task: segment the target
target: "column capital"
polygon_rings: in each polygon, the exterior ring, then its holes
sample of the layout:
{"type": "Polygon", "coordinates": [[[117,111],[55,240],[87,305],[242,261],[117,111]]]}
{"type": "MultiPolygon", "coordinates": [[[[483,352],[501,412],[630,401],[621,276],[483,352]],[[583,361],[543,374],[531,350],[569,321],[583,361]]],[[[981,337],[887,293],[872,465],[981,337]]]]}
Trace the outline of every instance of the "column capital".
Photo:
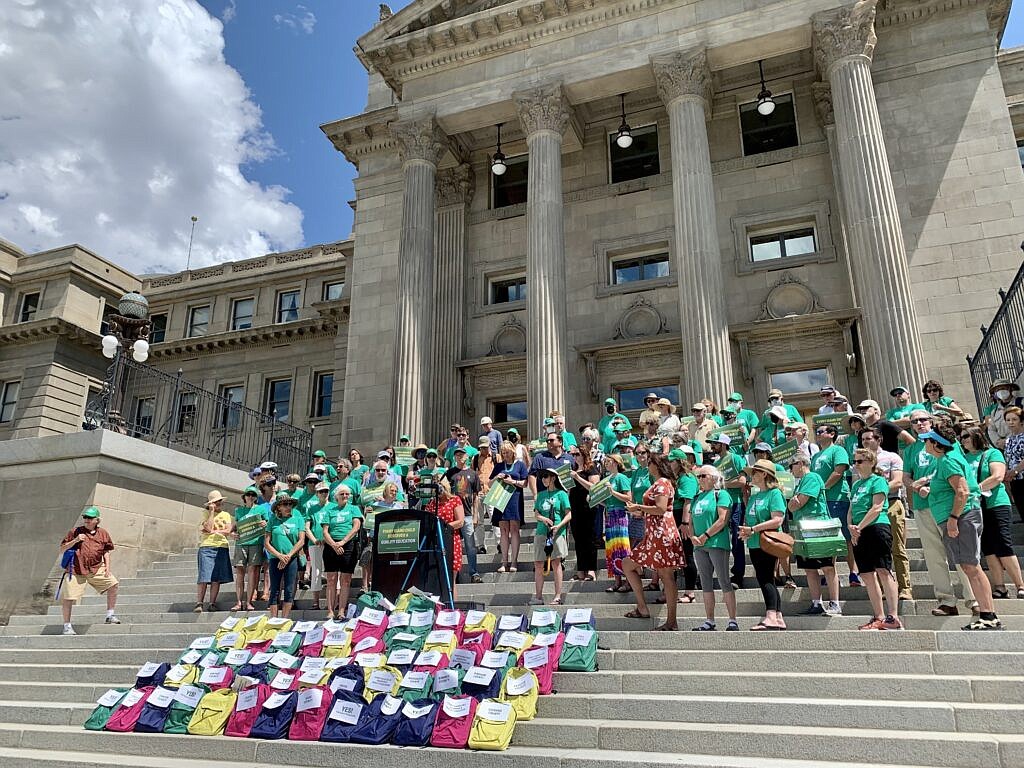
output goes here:
{"type": "Polygon", "coordinates": [[[827,81],[823,82],[818,82],[812,83],[811,87],[815,110],[817,116],[820,124],[824,127],[834,126],[835,122],[833,107],[831,85],[827,81]]]}
{"type": "Polygon", "coordinates": [[[436,167],[448,145],[447,137],[437,124],[433,114],[422,118],[403,121],[391,124],[391,130],[398,143],[400,154],[403,164],[413,160],[419,160],[427,162],[436,167]]]}
{"type": "Polygon", "coordinates": [[[471,203],[475,186],[475,177],[469,164],[464,163],[438,172],[436,180],[437,208],[442,208],[455,205],[463,205],[467,206],[471,203]]]}
{"type": "Polygon", "coordinates": [[[711,76],[707,58],[706,48],[701,47],[679,52],[651,57],[651,63],[659,96],[666,105],[683,96],[697,96],[704,100],[707,105],[711,105],[711,76]]]}
{"type": "Polygon", "coordinates": [[[553,83],[525,91],[515,92],[513,96],[519,120],[527,138],[536,133],[547,130],[562,135],[571,120],[572,108],[565,95],[561,83],[553,83]]]}
{"type": "Polygon", "coordinates": [[[829,70],[839,61],[847,57],[863,56],[871,60],[877,40],[874,25],[877,0],[858,0],[853,5],[812,15],[813,51],[818,68],[827,79],[829,70]]]}

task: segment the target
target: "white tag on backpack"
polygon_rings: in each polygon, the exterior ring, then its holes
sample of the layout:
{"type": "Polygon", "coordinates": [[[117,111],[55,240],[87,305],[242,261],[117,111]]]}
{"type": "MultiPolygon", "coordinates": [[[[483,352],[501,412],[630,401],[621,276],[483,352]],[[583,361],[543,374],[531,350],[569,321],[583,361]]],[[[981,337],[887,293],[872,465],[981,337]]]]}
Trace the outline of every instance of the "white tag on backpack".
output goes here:
{"type": "Polygon", "coordinates": [[[267,664],[274,656],[274,654],[266,651],[262,651],[254,654],[251,658],[249,663],[256,665],[267,664]]]}
{"type": "Polygon", "coordinates": [[[394,715],[399,709],[403,702],[403,698],[392,696],[389,694],[384,697],[384,699],[381,704],[380,711],[382,715],[389,716],[394,715]]]}
{"type": "Polygon", "coordinates": [[[441,662],[442,658],[440,651],[433,650],[421,652],[414,662],[416,666],[436,666],[441,662]]]}
{"type": "Polygon", "coordinates": [[[347,666],[351,663],[351,659],[350,655],[345,657],[335,657],[327,660],[326,669],[335,670],[343,666],[347,666]]]}
{"type": "Polygon", "coordinates": [[[224,667],[209,667],[204,670],[199,679],[200,683],[211,684],[219,684],[223,682],[228,672],[228,669],[224,667]]]}
{"type": "Polygon", "coordinates": [[[318,643],[322,643],[325,637],[326,633],[323,627],[315,627],[306,632],[302,643],[302,647],[306,647],[318,643]]]}
{"type": "Polygon", "coordinates": [[[502,615],[498,622],[498,630],[520,630],[523,620],[523,615],[502,615]]]}
{"type": "Polygon", "coordinates": [[[221,629],[232,630],[236,627],[241,620],[241,617],[233,617],[229,616],[222,621],[219,626],[221,629]]]}
{"type": "Polygon", "coordinates": [[[521,648],[527,643],[527,634],[516,631],[508,631],[501,634],[495,646],[497,648],[512,648],[516,649],[521,648]]]}
{"type": "Polygon", "coordinates": [[[132,689],[126,694],[121,702],[122,707],[130,708],[143,699],[144,694],[140,689],[132,689]]]}
{"type": "Polygon", "coordinates": [[[396,682],[395,677],[392,673],[382,670],[374,670],[370,675],[366,683],[366,687],[372,690],[380,692],[386,692],[391,691],[396,682]]]}
{"type": "Polygon", "coordinates": [[[345,630],[339,629],[337,630],[332,630],[325,636],[323,646],[336,647],[344,646],[347,643],[349,638],[348,634],[345,630]]]}
{"type": "Polygon", "coordinates": [[[153,662],[147,662],[138,670],[137,677],[151,677],[159,668],[159,663],[153,662]]]}
{"type": "Polygon", "coordinates": [[[364,669],[368,668],[375,669],[384,665],[385,660],[383,655],[379,653],[360,653],[355,656],[355,663],[364,669]]]}
{"type": "Polygon", "coordinates": [[[298,657],[281,651],[274,653],[270,660],[270,664],[280,669],[287,669],[294,668],[298,662],[298,657]]]}
{"type": "Polygon", "coordinates": [[[254,708],[258,701],[258,688],[254,687],[242,691],[238,694],[235,707],[236,711],[245,711],[254,708]]]}
{"type": "Polygon", "coordinates": [[[442,706],[445,713],[451,717],[456,718],[461,718],[469,715],[472,699],[471,697],[456,699],[445,695],[442,706]]]}
{"type": "Polygon", "coordinates": [[[366,637],[359,641],[353,648],[353,653],[359,654],[359,653],[368,651],[372,648],[377,647],[380,643],[380,639],[373,637],[366,637]]]}
{"type": "Polygon", "coordinates": [[[543,627],[556,625],[557,615],[555,611],[534,611],[531,617],[530,626],[543,627]]]}
{"type": "Polygon", "coordinates": [[[592,616],[592,608],[573,608],[566,611],[564,619],[566,624],[589,624],[592,616]]]}
{"type": "Polygon", "coordinates": [[[304,633],[308,632],[316,627],[316,621],[301,621],[297,622],[293,627],[294,631],[304,633]]]}
{"type": "Polygon", "coordinates": [[[419,707],[414,707],[411,702],[406,704],[402,709],[402,714],[409,719],[418,719],[430,713],[434,710],[435,706],[431,704],[419,707]]]}
{"type": "Polygon", "coordinates": [[[329,718],[349,725],[356,725],[363,709],[363,705],[357,702],[351,702],[342,700],[335,702],[329,715],[329,718]]]}
{"type": "Polygon", "coordinates": [[[471,610],[465,614],[465,625],[468,626],[478,625],[484,622],[487,615],[487,611],[471,610]]]}
{"type": "Polygon", "coordinates": [[[475,666],[468,670],[464,678],[464,683],[470,683],[478,685],[489,685],[494,677],[496,670],[479,666],[475,666]]]}
{"type": "Polygon", "coordinates": [[[540,633],[532,637],[532,644],[539,646],[550,646],[554,645],[559,636],[559,633],[540,633]]]}
{"type": "Polygon", "coordinates": [[[96,701],[97,706],[112,707],[120,701],[125,694],[115,689],[110,689],[98,699],[96,701]]]}
{"type": "Polygon", "coordinates": [[[434,681],[433,690],[436,693],[452,689],[457,687],[459,682],[457,672],[451,669],[440,670],[436,673],[434,681]]]}
{"type": "Polygon", "coordinates": [[[279,627],[283,626],[291,620],[281,617],[273,617],[267,619],[267,624],[272,627],[279,627]]]}
{"type": "Polygon", "coordinates": [[[409,623],[411,627],[418,627],[431,626],[434,622],[434,616],[432,611],[418,611],[412,613],[410,619],[409,623]]]}
{"type": "Polygon", "coordinates": [[[405,612],[391,614],[388,619],[388,628],[390,629],[396,627],[407,627],[410,623],[410,615],[405,612]]]}
{"type": "Polygon", "coordinates": [[[207,650],[214,646],[215,638],[212,636],[207,636],[205,637],[200,637],[193,640],[189,647],[196,650],[207,650]]]}
{"type": "Polygon", "coordinates": [[[317,671],[322,671],[326,666],[328,659],[320,657],[305,657],[302,662],[300,669],[302,672],[317,671]]]}
{"type": "Polygon", "coordinates": [[[460,619],[460,613],[457,611],[440,611],[437,615],[435,622],[435,626],[440,627],[457,627],[460,619]]]}
{"type": "Polygon", "coordinates": [[[272,688],[279,690],[287,690],[291,688],[295,680],[295,675],[281,671],[275,676],[270,684],[272,688]]]}
{"type": "Polygon", "coordinates": [[[251,657],[251,652],[245,649],[230,650],[225,656],[224,661],[227,665],[238,666],[243,665],[249,661],[251,657]]]}
{"type": "Polygon", "coordinates": [[[203,689],[196,686],[188,685],[183,685],[176,691],[175,700],[193,709],[197,706],[200,700],[205,693],[203,689]]]}
{"type": "Polygon", "coordinates": [[[355,690],[357,684],[357,680],[340,677],[334,677],[330,683],[330,688],[332,693],[336,693],[340,690],[348,692],[351,692],[355,690]]]}
{"type": "Polygon", "coordinates": [[[594,630],[577,626],[573,626],[565,636],[565,644],[575,646],[588,646],[594,634],[594,630]]]}
{"type": "Polygon", "coordinates": [[[257,625],[262,620],[267,617],[264,615],[260,615],[256,616],[252,616],[248,617],[245,621],[244,627],[247,629],[257,625]]]}
{"type": "Polygon", "coordinates": [[[229,648],[236,644],[240,637],[240,632],[228,632],[219,638],[217,645],[218,648],[229,648]]]}
{"type": "Polygon", "coordinates": [[[453,652],[449,662],[449,666],[468,670],[476,664],[476,655],[470,650],[463,648],[458,648],[453,652]]]}
{"type": "Polygon", "coordinates": [[[270,647],[277,648],[283,648],[288,647],[293,644],[298,635],[295,631],[284,631],[277,634],[271,643],[270,647]]]}
{"type": "Polygon", "coordinates": [[[322,700],[323,691],[318,688],[309,688],[298,693],[297,701],[296,712],[302,712],[320,707],[322,700]]]}
{"type": "Polygon", "coordinates": [[[403,666],[412,664],[415,658],[416,652],[412,649],[399,649],[391,652],[387,659],[388,665],[403,666]]]}
{"type": "Polygon", "coordinates": [[[174,700],[175,696],[175,692],[169,689],[161,687],[157,687],[150,695],[147,700],[147,704],[151,704],[157,707],[164,708],[168,707],[174,700]]]}
{"type": "Polygon", "coordinates": [[[299,677],[299,682],[308,685],[318,685],[325,674],[323,670],[311,669],[301,673],[299,677]]]}
{"type": "Polygon", "coordinates": [[[199,661],[199,666],[205,668],[216,666],[220,663],[220,658],[218,654],[211,651],[205,654],[199,661]]]}
{"type": "Polygon", "coordinates": [[[369,608],[364,608],[359,617],[359,621],[370,624],[374,626],[380,626],[383,622],[385,618],[385,614],[383,611],[369,608]]]}
{"type": "Polygon", "coordinates": [[[428,634],[425,640],[425,644],[439,644],[443,645],[450,644],[454,638],[454,632],[450,629],[442,629],[432,631],[428,634]]]}
{"type": "Polygon", "coordinates": [[[508,664],[509,658],[509,652],[487,651],[484,655],[481,662],[481,666],[492,668],[503,668],[508,664]]]}
{"type": "Polygon", "coordinates": [[[190,650],[181,656],[180,661],[181,663],[190,664],[195,664],[203,656],[198,650],[190,650]]]}
{"type": "Polygon", "coordinates": [[[539,648],[533,648],[525,652],[522,657],[523,666],[529,669],[536,669],[544,666],[549,662],[548,651],[544,646],[539,648]]]}
{"type": "Polygon", "coordinates": [[[530,674],[523,674],[516,676],[511,675],[507,676],[505,682],[506,692],[510,695],[522,695],[527,693],[534,688],[534,676],[531,672],[530,674]]]}
{"type": "Polygon", "coordinates": [[[263,708],[266,709],[276,709],[283,705],[288,699],[290,695],[289,693],[277,692],[279,693],[274,693],[269,696],[264,703],[263,708]]]}
{"type": "Polygon", "coordinates": [[[476,712],[477,716],[492,722],[503,723],[507,722],[510,716],[511,710],[511,704],[507,703],[503,703],[495,700],[485,700],[478,705],[476,712]]]}
{"type": "Polygon", "coordinates": [[[418,672],[410,671],[403,676],[399,687],[411,689],[423,689],[427,684],[430,673],[424,672],[418,672]]]}

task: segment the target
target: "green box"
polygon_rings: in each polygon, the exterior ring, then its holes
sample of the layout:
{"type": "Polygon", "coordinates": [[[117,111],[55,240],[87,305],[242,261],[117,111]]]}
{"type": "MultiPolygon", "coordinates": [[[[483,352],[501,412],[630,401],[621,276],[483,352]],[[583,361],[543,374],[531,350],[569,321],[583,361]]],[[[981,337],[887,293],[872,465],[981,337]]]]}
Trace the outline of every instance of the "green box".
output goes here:
{"type": "Polygon", "coordinates": [[[804,558],[825,558],[845,556],[847,549],[847,543],[842,534],[841,524],[838,519],[823,520],[819,519],[805,519],[795,522],[791,527],[791,533],[794,538],[794,554],[804,558]]]}

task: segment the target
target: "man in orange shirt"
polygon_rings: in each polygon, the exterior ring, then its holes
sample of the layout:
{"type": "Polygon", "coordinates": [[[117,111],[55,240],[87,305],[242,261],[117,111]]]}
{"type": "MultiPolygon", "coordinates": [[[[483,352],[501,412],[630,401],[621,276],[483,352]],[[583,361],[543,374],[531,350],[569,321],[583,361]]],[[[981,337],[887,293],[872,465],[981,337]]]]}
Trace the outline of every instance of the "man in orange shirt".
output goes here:
{"type": "Polygon", "coordinates": [[[105,594],[107,603],[106,624],[121,624],[114,611],[118,592],[118,580],[111,574],[109,554],[115,547],[108,531],[99,527],[100,513],[97,507],[91,505],[82,512],[83,523],[68,533],[61,543],[61,555],[70,550],[76,550],[70,576],[62,595],[63,635],[77,635],[71,623],[72,608],[84,596],[86,584],[92,587],[100,594],[105,594]]]}

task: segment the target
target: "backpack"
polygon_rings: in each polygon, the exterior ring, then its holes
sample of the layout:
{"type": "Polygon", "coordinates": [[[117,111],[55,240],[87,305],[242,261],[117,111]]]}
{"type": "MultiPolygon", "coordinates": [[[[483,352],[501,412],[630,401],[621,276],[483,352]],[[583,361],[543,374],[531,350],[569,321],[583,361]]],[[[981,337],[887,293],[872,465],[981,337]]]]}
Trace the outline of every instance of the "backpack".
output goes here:
{"type": "Polygon", "coordinates": [[[134,687],[138,689],[149,687],[154,687],[162,685],[165,679],[167,673],[172,666],[168,663],[164,663],[148,662],[141,667],[138,672],[134,687]]]}
{"type": "Polygon", "coordinates": [[[486,651],[486,649],[477,644],[471,644],[467,646],[462,646],[453,651],[448,666],[451,668],[460,668],[463,670],[467,670],[474,666],[479,665],[486,651]]]}
{"type": "Polygon", "coordinates": [[[360,594],[356,601],[357,609],[369,608],[375,610],[381,610],[385,609],[388,602],[382,593],[375,591],[370,591],[360,594]]]}
{"type": "Polygon", "coordinates": [[[493,646],[494,640],[493,635],[490,631],[482,630],[475,634],[471,634],[464,632],[462,641],[458,647],[467,648],[480,648],[485,651],[490,650],[493,646]]]}
{"type": "Polygon", "coordinates": [[[234,649],[227,652],[224,657],[223,662],[226,665],[236,669],[248,664],[253,655],[248,649],[234,649]]]}
{"type": "Polygon", "coordinates": [[[272,654],[269,660],[270,667],[282,670],[297,670],[301,663],[299,657],[281,651],[277,651],[272,654]]]}
{"type": "Polygon", "coordinates": [[[246,663],[239,667],[236,673],[236,677],[247,677],[255,679],[264,684],[268,681],[270,669],[268,663],[255,664],[251,663],[246,663]]]}
{"type": "Polygon", "coordinates": [[[477,700],[467,695],[453,697],[445,696],[438,706],[430,741],[431,746],[464,749],[467,745],[474,716],[477,708],[477,700]]]}
{"type": "Polygon", "coordinates": [[[506,650],[500,651],[487,651],[481,660],[479,666],[498,670],[503,678],[508,670],[516,666],[518,660],[516,655],[506,650]]]}
{"type": "Polygon", "coordinates": [[[456,648],[458,644],[458,638],[454,629],[436,629],[427,634],[423,647],[423,651],[438,651],[450,657],[452,653],[456,648]]]}
{"type": "Polygon", "coordinates": [[[397,612],[411,613],[417,611],[428,611],[433,612],[437,606],[432,600],[425,596],[415,594],[410,592],[406,592],[399,596],[395,604],[394,610],[397,612]]]}
{"type": "Polygon", "coordinates": [[[533,635],[540,634],[556,633],[561,631],[562,620],[560,614],[553,610],[545,610],[541,611],[534,611],[530,618],[530,622],[529,626],[533,635]]]}
{"type": "Polygon", "coordinates": [[[434,630],[452,630],[455,635],[457,642],[461,642],[462,634],[465,623],[465,616],[460,610],[447,610],[441,609],[436,615],[434,625],[434,630]]]}
{"type": "Polygon", "coordinates": [[[320,657],[322,654],[323,643],[327,633],[323,627],[316,627],[304,633],[299,652],[306,657],[320,657]]]}
{"type": "Polygon", "coordinates": [[[343,743],[349,742],[360,721],[371,716],[372,712],[372,703],[368,704],[362,697],[340,690],[333,698],[320,735],[320,741],[343,743]]]}
{"type": "Polygon", "coordinates": [[[425,671],[433,673],[449,666],[449,655],[438,651],[425,651],[418,654],[414,662],[413,671],[425,671]]]}
{"type": "Polygon", "coordinates": [[[333,698],[328,688],[321,686],[306,688],[298,693],[296,701],[296,710],[288,731],[288,739],[300,741],[315,741],[319,739],[327,717],[332,705],[333,698]]]}
{"type": "Polygon", "coordinates": [[[149,687],[141,689],[135,688],[128,691],[121,700],[111,716],[104,726],[104,730],[114,732],[131,732],[134,728],[149,696],[156,687],[149,687]]]}
{"type": "Polygon", "coordinates": [[[411,669],[417,654],[416,650],[409,648],[398,648],[390,651],[387,657],[386,664],[396,668],[404,674],[411,669]]]}
{"type": "Polygon", "coordinates": [[[532,670],[524,667],[516,667],[507,671],[501,687],[500,700],[511,703],[515,711],[517,721],[526,721],[534,719],[537,713],[539,686],[538,678],[532,670]]]}
{"type": "Polygon", "coordinates": [[[463,640],[480,634],[486,632],[493,636],[497,628],[497,618],[493,613],[476,610],[466,611],[465,618],[465,622],[463,628],[463,640]]]}
{"type": "Polygon", "coordinates": [[[292,631],[279,631],[271,642],[268,650],[275,652],[280,651],[290,655],[296,655],[301,645],[303,638],[300,633],[292,631]]]}
{"type": "Polygon", "coordinates": [[[233,712],[238,696],[236,692],[230,688],[223,688],[209,693],[202,697],[187,726],[187,732],[192,735],[218,736],[223,734],[229,718],[233,712]]]}
{"type": "Polygon", "coordinates": [[[462,682],[462,688],[463,694],[474,697],[477,701],[489,698],[497,698],[500,692],[503,675],[503,671],[481,666],[474,666],[466,672],[462,682]]]}
{"type": "Polygon", "coordinates": [[[148,697],[140,713],[133,730],[139,733],[162,733],[169,713],[169,709],[174,699],[175,694],[174,690],[159,686],[154,688],[148,697]]]}
{"type": "Polygon", "coordinates": [[[363,669],[365,682],[363,696],[367,703],[371,702],[383,692],[394,696],[399,696],[400,684],[402,677],[401,673],[393,667],[384,666],[376,669],[367,668],[363,669]]]}
{"type": "Polygon", "coordinates": [[[267,617],[265,623],[264,637],[271,640],[278,632],[287,632],[293,629],[295,621],[289,618],[279,617],[267,617]]]}
{"type": "Polygon", "coordinates": [[[245,689],[238,693],[234,708],[227,721],[224,732],[226,736],[240,737],[245,738],[249,736],[252,726],[264,703],[272,692],[269,686],[265,684],[259,684],[245,689]]]}
{"type": "Polygon", "coordinates": [[[199,676],[198,682],[207,685],[211,691],[215,691],[225,688],[230,688],[234,678],[234,672],[232,668],[227,666],[221,666],[219,667],[207,667],[199,676]]]}
{"type": "Polygon", "coordinates": [[[357,619],[351,635],[351,643],[353,647],[365,639],[370,637],[382,640],[388,629],[387,617],[383,611],[369,608],[364,608],[357,619]]]}
{"type": "Polygon", "coordinates": [[[429,698],[433,685],[433,676],[428,672],[423,672],[409,671],[401,679],[399,686],[399,693],[404,701],[414,701],[426,698],[429,698]]]}
{"type": "Polygon", "coordinates": [[[400,628],[399,632],[390,631],[386,634],[384,639],[385,645],[389,651],[408,649],[418,652],[422,650],[426,635],[413,633],[404,628],[400,628]]]}
{"type": "Polygon", "coordinates": [[[263,703],[249,733],[250,738],[273,740],[283,739],[287,736],[288,730],[296,709],[298,693],[292,691],[287,692],[273,692],[263,703]]]}
{"type": "Polygon", "coordinates": [[[219,626],[214,635],[219,640],[228,634],[236,633],[241,634],[245,628],[245,621],[242,617],[230,616],[222,621],[219,626]]]}
{"type": "Polygon", "coordinates": [[[392,744],[399,746],[422,747],[430,744],[436,718],[436,713],[439,709],[438,702],[426,699],[404,703],[399,714],[399,719],[392,737],[392,744]]]}
{"type": "Polygon", "coordinates": [[[197,666],[189,664],[174,664],[166,673],[162,684],[166,687],[178,687],[185,684],[193,684],[198,681],[198,678],[202,670],[197,666]]]}
{"type": "Polygon", "coordinates": [[[353,655],[366,654],[383,654],[387,650],[382,639],[374,636],[367,636],[357,642],[353,642],[351,652],[353,655]]]}
{"type": "Polygon", "coordinates": [[[434,629],[435,616],[433,608],[428,610],[410,611],[409,616],[409,625],[405,628],[409,632],[420,635],[427,635],[434,629]]]}
{"type": "Polygon", "coordinates": [[[547,695],[553,692],[553,674],[557,669],[562,646],[561,641],[551,646],[534,646],[527,650],[520,658],[518,663],[520,667],[532,670],[538,679],[538,690],[541,695],[547,695]]]}
{"type": "Polygon", "coordinates": [[[170,734],[186,734],[189,721],[204,695],[210,692],[209,688],[204,685],[198,684],[196,685],[183,685],[177,691],[175,698],[169,709],[163,732],[170,734]]]}
{"type": "Polygon", "coordinates": [[[401,716],[401,708],[404,703],[402,699],[388,695],[376,698],[364,709],[365,717],[360,717],[355,726],[349,733],[350,741],[354,743],[372,745],[384,744],[390,739],[398,724],[401,716]]]}
{"type": "Polygon", "coordinates": [[[500,617],[497,622],[497,627],[494,634],[498,636],[505,631],[512,631],[525,632],[529,626],[526,617],[520,614],[507,614],[500,617]]]}
{"type": "Polygon", "coordinates": [[[517,720],[516,708],[511,703],[489,699],[480,703],[475,712],[467,745],[470,749],[494,751],[503,751],[509,747],[515,728],[517,720]]]}
{"type": "Polygon", "coordinates": [[[263,615],[247,617],[239,630],[243,637],[246,644],[252,640],[262,637],[262,632],[265,627],[268,616],[264,614],[263,615]]]}
{"type": "Polygon", "coordinates": [[[361,697],[365,686],[365,676],[361,667],[357,666],[343,666],[333,671],[327,685],[334,695],[345,694],[350,694],[354,697],[361,697]]]}
{"type": "Polygon", "coordinates": [[[570,608],[566,612],[563,618],[563,630],[567,632],[572,626],[579,626],[586,628],[596,629],[596,622],[591,608],[570,608]]]}
{"type": "Polygon", "coordinates": [[[333,675],[333,671],[325,668],[311,668],[304,671],[300,671],[294,683],[294,687],[301,691],[307,688],[313,687],[326,686],[333,675]]]}
{"type": "Polygon", "coordinates": [[[88,730],[103,730],[113,713],[119,706],[125,695],[131,689],[119,688],[109,690],[96,701],[96,706],[84,724],[84,728],[88,730]]]}
{"type": "Polygon", "coordinates": [[[298,680],[300,673],[296,670],[279,670],[275,673],[273,673],[269,681],[270,686],[274,692],[298,690],[298,680]]]}
{"type": "Polygon", "coordinates": [[[229,632],[223,633],[219,632],[215,635],[216,641],[216,648],[219,650],[228,650],[244,648],[246,643],[245,635],[241,632],[229,632]]]}
{"type": "Polygon", "coordinates": [[[506,650],[511,651],[515,655],[517,659],[533,644],[534,640],[533,636],[527,633],[516,631],[506,631],[501,633],[496,639],[493,646],[495,650],[506,650]]]}
{"type": "Polygon", "coordinates": [[[593,672],[598,669],[597,660],[597,632],[592,629],[587,629],[577,626],[566,633],[558,664],[559,671],[593,672]]]}
{"type": "Polygon", "coordinates": [[[336,629],[326,633],[322,644],[321,655],[327,658],[337,658],[346,657],[351,655],[351,633],[343,629],[336,629]]]}

